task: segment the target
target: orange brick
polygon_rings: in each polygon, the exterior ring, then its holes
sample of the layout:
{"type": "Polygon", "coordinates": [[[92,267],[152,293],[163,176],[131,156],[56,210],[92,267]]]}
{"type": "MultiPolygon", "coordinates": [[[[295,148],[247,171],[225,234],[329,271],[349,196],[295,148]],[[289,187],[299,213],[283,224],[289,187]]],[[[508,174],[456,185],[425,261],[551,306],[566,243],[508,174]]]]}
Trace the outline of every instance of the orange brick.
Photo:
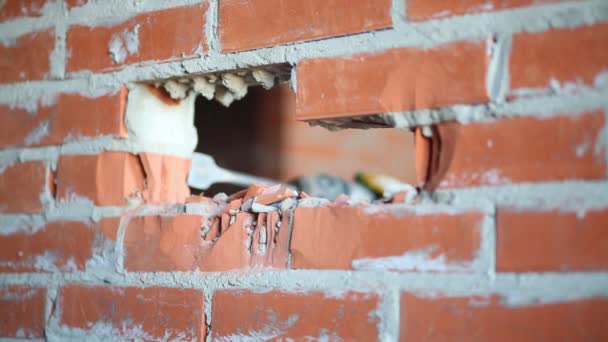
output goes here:
{"type": "Polygon", "coordinates": [[[482,103],[488,100],[485,86],[486,60],[485,44],[481,42],[457,42],[426,49],[406,48],[392,49],[373,54],[361,54],[350,57],[336,58],[312,59],[301,61],[297,66],[297,95],[296,118],[302,120],[360,115],[396,111],[432,108],[458,104],[482,103]]]}
{"type": "Polygon", "coordinates": [[[602,131],[605,124],[604,112],[593,112],[579,115],[545,118],[523,117],[504,119],[490,122],[462,125],[452,122],[439,124],[437,128],[439,139],[451,142],[443,144],[439,156],[439,172],[431,176],[431,183],[437,183],[444,188],[486,185],[498,185],[522,182],[552,181],[572,179],[600,179],[606,176],[606,165],[602,140],[602,131]]]}
{"type": "Polygon", "coordinates": [[[123,152],[104,152],[97,155],[63,155],[59,160],[57,171],[57,200],[69,200],[74,196],[81,196],[92,200],[94,204],[102,206],[120,206],[126,204],[126,198],[133,196],[144,188],[144,174],[138,156],[123,152]]]}
{"type": "Polygon", "coordinates": [[[608,37],[608,24],[599,24],[590,26],[568,29],[553,30],[540,33],[523,33],[515,35],[513,39],[509,64],[511,89],[524,88],[547,88],[552,80],[558,81],[562,84],[568,83],[592,86],[597,76],[601,73],[608,74],[608,49],[604,48],[608,37]]]}
{"type": "Polygon", "coordinates": [[[46,288],[40,288],[24,286],[11,286],[7,287],[0,287],[0,318],[0,338],[44,338],[45,320],[46,292],[46,288]]]}
{"type": "Polygon", "coordinates": [[[575,212],[551,211],[521,211],[506,209],[498,211],[497,220],[497,269],[502,272],[589,271],[608,270],[608,231],[605,226],[608,221],[608,210],[589,210],[580,216],[575,212]]]}
{"type": "Polygon", "coordinates": [[[54,30],[47,30],[26,34],[17,38],[13,44],[6,45],[0,44],[0,56],[2,56],[0,63],[0,83],[6,83],[45,79],[50,70],[50,62],[49,57],[53,50],[55,41],[54,30]]]}
{"type": "Polygon", "coordinates": [[[95,137],[101,135],[108,135],[120,137],[127,137],[127,132],[124,122],[124,116],[127,92],[125,88],[115,94],[91,98],[75,94],[62,94],[58,96],[54,104],[47,107],[41,105],[35,115],[21,109],[12,109],[7,106],[0,106],[0,147],[52,145],[64,143],[64,141],[95,137]]]}
{"type": "Polygon", "coordinates": [[[467,212],[460,214],[424,214],[404,213],[394,214],[388,211],[365,213],[369,209],[353,207],[323,207],[319,208],[296,208],[291,244],[292,268],[345,269],[374,269],[446,271],[466,269],[480,248],[480,227],[483,214],[479,212],[467,212]]]}
{"type": "Polygon", "coordinates": [[[304,1],[260,0],[222,0],[219,6],[219,20],[220,38],[223,52],[231,52],[283,44],[306,40],[323,38],[391,27],[392,23],[390,15],[390,0],[351,1],[347,0],[312,0],[304,1]]]}
{"type": "Polygon", "coordinates": [[[82,329],[87,331],[97,324],[108,325],[112,327],[111,336],[103,336],[108,339],[131,340],[204,340],[206,332],[204,313],[204,300],[202,292],[191,289],[186,289],[151,287],[144,288],[128,287],[91,287],[76,285],[69,285],[60,289],[58,303],[60,325],[82,329]]]}
{"type": "Polygon", "coordinates": [[[405,293],[402,297],[401,306],[400,341],[549,341],[604,341],[608,339],[608,327],[605,323],[605,318],[608,314],[608,299],[590,299],[552,303],[510,306],[501,302],[502,298],[496,295],[488,296],[455,297],[449,298],[439,296],[427,297],[405,293]]]}
{"type": "Polygon", "coordinates": [[[195,215],[178,215],[174,217],[155,216],[135,217],[131,218],[126,230],[124,241],[125,249],[125,268],[131,271],[188,271],[197,270],[204,248],[203,241],[201,235],[202,217],[195,215]]]}
{"type": "Polygon", "coordinates": [[[146,191],[143,195],[147,202],[156,203],[164,202],[179,203],[183,203],[190,194],[190,190],[187,184],[187,178],[190,168],[191,161],[190,159],[152,153],[142,153],[139,154],[146,177],[146,191]]]}
{"type": "Polygon", "coordinates": [[[0,272],[52,272],[57,271],[66,272],[84,270],[86,261],[90,259],[93,249],[93,244],[95,237],[95,232],[89,224],[81,222],[66,222],[50,222],[32,234],[20,232],[0,236],[0,272]]]}
{"type": "Polygon", "coordinates": [[[21,17],[39,17],[42,13],[42,9],[47,3],[47,1],[41,0],[5,0],[0,7],[0,21],[6,21],[21,17]]]}
{"type": "Polygon", "coordinates": [[[457,0],[407,0],[406,5],[408,18],[415,21],[459,15],[494,11],[519,7],[559,2],[564,0],[469,0],[465,1],[457,0]]]}
{"type": "Polygon", "coordinates": [[[42,162],[27,162],[15,164],[10,166],[0,166],[0,213],[36,213],[44,209],[40,200],[40,196],[48,185],[46,182],[46,176],[49,171],[47,166],[42,162]]]}
{"type": "Polygon", "coordinates": [[[69,55],[66,68],[67,72],[72,72],[84,70],[99,71],[114,69],[123,65],[149,61],[159,61],[189,58],[203,52],[206,43],[204,37],[205,15],[208,4],[206,3],[180,7],[141,14],[122,23],[111,26],[71,26],[67,33],[67,48],[69,55]]]}
{"type": "Polygon", "coordinates": [[[380,300],[377,295],[352,292],[341,294],[326,294],[321,292],[305,293],[291,293],[276,291],[262,293],[245,290],[219,290],[214,293],[213,306],[212,340],[320,340],[373,341],[378,339],[378,327],[379,319],[375,314],[380,300]]]}

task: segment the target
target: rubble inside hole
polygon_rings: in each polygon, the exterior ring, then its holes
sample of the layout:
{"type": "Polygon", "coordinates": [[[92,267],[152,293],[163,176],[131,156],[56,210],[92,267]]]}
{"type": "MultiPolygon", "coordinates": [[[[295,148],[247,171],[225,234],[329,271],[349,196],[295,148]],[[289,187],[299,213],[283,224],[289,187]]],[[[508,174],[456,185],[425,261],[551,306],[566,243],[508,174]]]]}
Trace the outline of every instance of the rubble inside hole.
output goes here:
{"type": "MultiPolygon", "coordinates": [[[[187,200],[185,211],[190,214],[200,214],[204,216],[201,232],[203,240],[212,244],[218,241],[238,221],[238,216],[243,214],[250,215],[251,219],[248,227],[245,242],[246,252],[250,254],[263,254],[267,251],[271,250],[282,230],[291,228],[283,226],[286,216],[290,215],[296,207],[351,206],[364,206],[371,203],[354,201],[346,195],[341,195],[332,202],[323,198],[310,197],[304,192],[291,189],[282,184],[270,186],[262,184],[254,184],[247,188],[229,196],[223,193],[217,194],[212,198],[202,195],[192,196],[187,200]]],[[[398,192],[388,199],[375,201],[370,204],[415,204],[421,202],[416,190],[398,192]]]]}
{"type": "Polygon", "coordinates": [[[261,86],[267,90],[272,88],[276,84],[288,81],[290,78],[291,70],[288,65],[273,65],[260,68],[234,70],[226,72],[211,73],[202,75],[194,75],[190,77],[184,77],[171,79],[160,82],[154,82],[155,87],[164,89],[173,100],[180,100],[186,98],[191,91],[201,95],[208,100],[215,100],[226,107],[230,106],[233,102],[241,99],[247,95],[248,88],[252,86],[261,86]]]}

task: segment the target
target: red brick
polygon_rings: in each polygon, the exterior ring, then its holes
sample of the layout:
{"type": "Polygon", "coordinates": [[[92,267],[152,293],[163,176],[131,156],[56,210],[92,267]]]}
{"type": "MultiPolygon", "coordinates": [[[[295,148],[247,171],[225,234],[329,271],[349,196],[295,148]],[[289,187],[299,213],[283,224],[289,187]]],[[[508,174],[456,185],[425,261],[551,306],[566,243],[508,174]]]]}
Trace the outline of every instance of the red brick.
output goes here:
{"type": "Polygon", "coordinates": [[[522,182],[555,181],[573,179],[600,179],[606,176],[606,165],[602,137],[605,120],[603,112],[592,112],[585,114],[547,118],[522,117],[503,119],[496,121],[463,125],[452,122],[439,124],[434,135],[434,141],[441,140],[442,144],[431,160],[437,159],[439,165],[435,167],[436,171],[430,178],[431,189],[437,184],[442,188],[487,185],[498,185],[522,182]]]}
{"type": "Polygon", "coordinates": [[[351,57],[312,59],[301,61],[297,66],[297,93],[296,118],[302,120],[360,115],[396,111],[432,108],[458,104],[480,103],[488,100],[485,86],[486,60],[485,44],[481,42],[457,42],[426,49],[406,48],[390,49],[380,53],[355,55],[351,57]]]}
{"type": "Polygon", "coordinates": [[[407,17],[411,20],[415,21],[459,15],[494,11],[519,7],[544,4],[560,2],[564,0],[469,0],[465,1],[455,0],[407,0],[406,5],[407,17]]]}
{"type": "Polygon", "coordinates": [[[175,203],[183,203],[190,195],[190,191],[187,182],[187,178],[190,168],[191,161],[190,159],[152,153],[141,153],[140,156],[146,178],[146,190],[143,197],[149,202],[154,203],[168,202],[175,203]]]}
{"type": "Polygon", "coordinates": [[[378,326],[379,320],[375,314],[379,301],[378,295],[352,292],[341,294],[316,292],[310,293],[291,293],[276,291],[262,293],[245,290],[221,290],[215,292],[213,301],[212,340],[321,340],[372,341],[377,340],[379,335],[378,326]]]}
{"type": "Polygon", "coordinates": [[[49,172],[48,167],[42,162],[26,162],[7,166],[0,165],[0,213],[36,213],[42,211],[43,207],[40,198],[41,193],[48,187],[46,177],[49,172]]]}
{"type": "Polygon", "coordinates": [[[72,72],[84,70],[99,71],[111,70],[124,65],[148,61],[179,60],[189,57],[195,57],[198,53],[202,53],[205,45],[204,31],[207,3],[140,14],[122,23],[111,26],[71,26],[67,33],[67,48],[69,55],[66,68],[67,72],[72,72]],[[121,51],[113,59],[111,51],[121,51]],[[113,42],[117,49],[112,49],[113,42]]]}
{"type": "Polygon", "coordinates": [[[0,21],[6,21],[21,17],[38,17],[42,15],[43,8],[47,3],[47,1],[41,0],[5,0],[0,7],[0,21]]]}
{"type": "Polygon", "coordinates": [[[392,23],[390,15],[390,0],[351,1],[347,0],[319,0],[297,1],[267,0],[224,0],[220,2],[219,17],[220,38],[223,52],[232,52],[301,41],[355,33],[391,27],[392,23]]]}
{"type": "Polygon", "coordinates": [[[126,198],[130,197],[144,189],[144,175],[141,163],[137,156],[123,152],[104,152],[97,155],[64,155],[60,157],[57,169],[57,200],[69,200],[74,196],[81,196],[92,200],[94,204],[102,206],[120,206],[126,204],[126,198]]]}
{"type": "Polygon", "coordinates": [[[198,269],[198,265],[204,249],[203,241],[201,235],[202,217],[195,215],[178,215],[174,217],[156,216],[135,217],[131,218],[126,230],[124,241],[125,249],[125,268],[131,271],[189,271],[198,269]]]}
{"type": "Polygon", "coordinates": [[[0,318],[0,338],[43,338],[45,325],[46,289],[33,287],[21,286],[11,286],[7,287],[0,287],[0,318]]]}
{"type": "Polygon", "coordinates": [[[420,214],[404,212],[393,212],[376,207],[372,208],[344,207],[323,207],[319,208],[296,208],[291,242],[292,268],[345,269],[373,269],[446,271],[468,269],[468,264],[473,261],[480,245],[480,227],[483,214],[479,212],[466,212],[459,214],[420,214]]]}
{"type": "Polygon", "coordinates": [[[592,86],[597,76],[601,73],[608,74],[608,49],[604,48],[608,37],[608,24],[598,24],[590,26],[568,29],[553,30],[540,33],[523,33],[515,35],[513,39],[509,63],[510,79],[511,88],[548,88],[552,79],[558,81],[562,84],[566,83],[592,86]]]}
{"type": "MultiPolygon", "coordinates": [[[[230,224],[231,216],[224,213],[221,218],[221,234],[215,242],[206,242],[207,250],[201,258],[200,269],[207,272],[218,272],[234,270],[241,270],[253,268],[257,269],[264,268],[285,269],[287,263],[289,239],[289,226],[290,214],[284,214],[281,219],[277,212],[256,215],[249,213],[242,212],[235,215],[234,223],[230,224]],[[261,229],[265,229],[266,242],[264,244],[260,239],[260,233],[261,229]],[[281,225],[277,225],[280,219],[281,225]]],[[[219,226],[220,222],[216,220],[215,224],[219,226]]],[[[215,231],[210,234],[215,234],[215,231]]]]}
{"type": "Polygon", "coordinates": [[[555,341],[604,341],[608,339],[608,327],[605,323],[605,318],[608,314],[608,299],[589,299],[554,303],[508,306],[498,295],[461,297],[422,296],[406,293],[402,295],[401,310],[400,341],[555,341]]]}
{"type": "Polygon", "coordinates": [[[36,113],[30,113],[22,109],[12,109],[7,106],[0,106],[0,147],[30,146],[51,145],[60,144],[66,141],[95,137],[101,135],[108,135],[120,137],[127,137],[127,132],[124,122],[127,89],[123,88],[114,94],[91,98],[75,94],[62,94],[57,97],[54,103],[48,106],[40,105],[36,113]]]}
{"type": "Polygon", "coordinates": [[[86,261],[91,257],[95,235],[93,228],[89,224],[82,222],[66,222],[50,222],[33,233],[20,232],[11,234],[0,235],[0,272],[52,272],[57,271],[66,272],[84,270],[86,261]]]}
{"type": "Polygon", "coordinates": [[[506,209],[498,211],[497,220],[497,269],[502,272],[513,272],[576,271],[603,271],[608,270],[608,231],[605,226],[608,221],[608,210],[590,210],[579,216],[576,212],[515,210],[506,209]]]}
{"type": "Polygon", "coordinates": [[[54,30],[48,30],[31,33],[18,37],[14,43],[8,45],[0,44],[0,55],[2,58],[0,61],[0,83],[6,83],[45,79],[50,70],[50,62],[49,57],[53,50],[55,41],[54,30]]]}
{"type": "Polygon", "coordinates": [[[86,331],[90,330],[97,324],[112,326],[111,336],[104,336],[109,339],[148,340],[158,340],[162,339],[173,340],[204,340],[206,327],[204,323],[204,300],[202,292],[191,289],[186,289],[151,287],[144,288],[128,287],[91,287],[75,285],[69,285],[60,289],[58,302],[59,318],[59,325],[82,329],[86,331]]]}

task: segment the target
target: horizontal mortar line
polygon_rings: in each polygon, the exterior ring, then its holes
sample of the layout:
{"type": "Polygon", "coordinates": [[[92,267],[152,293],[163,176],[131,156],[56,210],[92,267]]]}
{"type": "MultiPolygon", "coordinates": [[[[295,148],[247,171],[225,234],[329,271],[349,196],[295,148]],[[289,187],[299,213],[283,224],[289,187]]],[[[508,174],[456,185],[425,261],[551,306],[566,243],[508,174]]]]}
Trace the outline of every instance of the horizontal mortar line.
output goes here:
{"type": "Polygon", "coordinates": [[[444,202],[463,205],[468,204],[493,203],[498,206],[520,209],[560,210],[566,212],[574,212],[584,210],[604,209],[608,208],[608,180],[586,181],[575,181],[571,180],[539,183],[525,183],[496,186],[487,186],[457,189],[443,189],[435,190],[432,196],[440,203],[444,202]]]}
{"type": "Polygon", "coordinates": [[[600,0],[577,4],[565,3],[540,6],[525,11],[515,10],[481,14],[477,16],[483,19],[480,25],[471,25],[476,16],[458,17],[409,25],[406,31],[393,29],[360,33],[351,35],[296,43],[227,54],[211,54],[199,58],[148,65],[128,65],[117,71],[105,74],[90,74],[90,72],[81,72],[70,76],[84,78],[88,80],[65,85],[60,82],[77,80],[71,77],[63,81],[34,81],[0,86],[0,103],[14,103],[22,97],[23,88],[30,87],[30,92],[45,93],[71,92],[82,93],[94,93],[96,85],[102,84],[106,87],[116,87],[125,83],[174,77],[187,76],[191,74],[213,72],[283,63],[295,64],[304,58],[347,57],[355,54],[379,52],[389,48],[408,47],[430,47],[450,42],[472,39],[485,39],[489,33],[512,33],[522,31],[535,31],[551,28],[570,27],[608,20],[608,5],[600,0]],[[569,22],[562,22],[566,13],[575,18],[569,22]],[[580,12],[580,20],[570,12],[574,11],[580,12]],[[550,21],[551,17],[558,22],[550,21]]]}
{"type": "MultiPolygon", "coordinates": [[[[377,114],[387,117],[395,117],[389,120],[393,120],[398,128],[414,128],[419,126],[436,124],[447,121],[456,121],[464,124],[469,123],[497,121],[504,118],[519,117],[530,117],[547,118],[565,116],[575,116],[589,111],[604,110],[608,107],[608,88],[581,88],[579,93],[573,94],[546,94],[533,97],[520,98],[512,101],[500,103],[472,104],[465,104],[429,109],[420,109],[412,111],[402,111],[386,112],[377,114]]],[[[352,117],[303,120],[311,122],[329,120],[327,124],[331,125],[334,120],[339,124],[342,119],[346,123],[350,120],[372,114],[365,114],[352,117]]]]}
{"type": "Polygon", "coordinates": [[[69,284],[80,284],[88,286],[136,286],[141,287],[154,286],[199,289],[205,291],[211,291],[225,289],[274,289],[278,287],[286,291],[309,291],[354,290],[366,292],[377,292],[395,286],[402,291],[438,292],[447,295],[484,294],[496,293],[504,295],[533,294],[540,298],[558,299],[575,296],[582,297],[608,296],[608,272],[536,273],[506,274],[498,273],[493,280],[481,274],[455,274],[340,271],[303,270],[272,271],[255,273],[229,272],[219,273],[173,272],[129,273],[123,274],[98,272],[91,270],[87,272],[60,274],[33,274],[5,273],[0,276],[0,286],[17,285],[46,286],[50,284],[57,286],[69,284]]]}
{"type": "Polygon", "coordinates": [[[182,149],[166,147],[161,148],[144,146],[132,141],[127,138],[115,138],[104,136],[100,136],[95,138],[86,138],[79,140],[75,140],[59,145],[52,145],[37,147],[23,147],[11,148],[0,150],[0,164],[11,164],[19,162],[36,161],[46,161],[55,164],[60,156],[77,155],[95,155],[104,152],[126,152],[135,154],[148,152],[187,158],[191,157],[191,152],[186,153],[182,149]]]}

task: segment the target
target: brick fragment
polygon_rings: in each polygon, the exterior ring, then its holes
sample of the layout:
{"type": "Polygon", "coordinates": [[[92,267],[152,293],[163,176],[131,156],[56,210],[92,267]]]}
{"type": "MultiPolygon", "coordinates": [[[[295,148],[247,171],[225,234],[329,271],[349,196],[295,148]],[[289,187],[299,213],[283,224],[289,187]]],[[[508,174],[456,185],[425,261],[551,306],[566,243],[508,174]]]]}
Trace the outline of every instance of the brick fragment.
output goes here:
{"type": "Polygon", "coordinates": [[[8,44],[0,44],[0,55],[2,58],[0,61],[0,83],[7,83],[28,81],[45,79],[50,70],[50,62],[49,57],[53,50],[55,42],[55,37],[53,29],[49,30],[29,33],[16,38],[15,42],[8,44]]]}
{"type": "Polygon", "coordinates": [[[49,171],[48,167],[42,162],[27,162],[23,163],[19,163],[8,166],[4,166],[0,165],[0,213],[39,213],[43,208],[41,200],[41,194],[47,189],[49,185],[46,178],[49,171]]]}
{"type": "Polygon", "coordinates": [[[556,3],[565,0],[469,0],[465,1],[451,0],[406,0],[407,17],[411,20],[416,21],[440,18],[452,16],[456,15],[471,14],[501,10],[526,6],[545,4],[552,3],[556,3]]]}

